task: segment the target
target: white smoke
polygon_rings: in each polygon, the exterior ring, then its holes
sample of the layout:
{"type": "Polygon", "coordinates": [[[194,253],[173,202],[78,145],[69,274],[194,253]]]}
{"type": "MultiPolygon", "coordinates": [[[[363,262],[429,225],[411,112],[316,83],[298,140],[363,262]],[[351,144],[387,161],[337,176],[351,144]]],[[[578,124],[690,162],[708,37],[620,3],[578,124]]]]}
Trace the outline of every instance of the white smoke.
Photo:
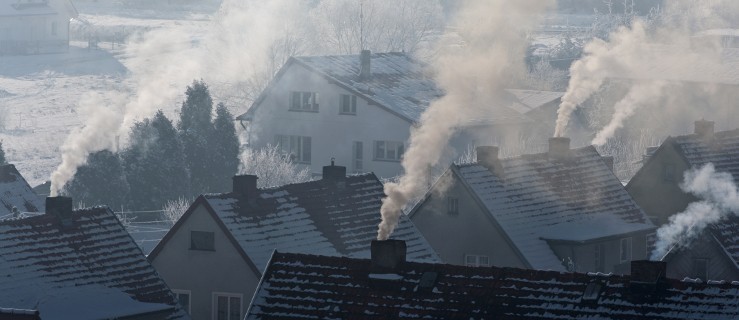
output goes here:
{"type": "Polygon", "coordinates": [[[664,81],[652,81],[650,82],[634,84],[623,99],[614,105],[614,114],[610,122],[597,133],[595,138],[591,142],[593,145],[600,146],[604,145],[624,124],[627,119],[633,115],[637,108],[647,105],[653,105],[657,103],[662,95],[662,91],[667,83],[664,81]]]}
{"type": "Polygon", "coordinates": [[[386,183],[383,204],[381,209],[382,221],[379,226],[377,239],[382,240],[388,239],[396,227],[403,208],[409,200],[420,195],[428,185],[432,169],[439,165],[451,137],[466,115],[493,112],[496,102],[500,100],[499,92],[507,81],[524,68],[523,58],[526,45],[525,31],[536,25],[544,12],[554,1],[528,0],[510,1],[494,0],[490,1],[467,1],[462,3],[455,18],[457,35],[466,42],[460,47],[444,47],[432,65],[436,70],[436,83],[446,92],[445,96],[433,102],[421,117],[420,126],[411,132],[410,143],[403,157],[404,174],[397,183],[386,183]]]}
{"type": "Polygon", "coordinates": [[[680,186],[682,190],[695,196],[702,200],[689,204],[684,211],[670,217],[669,222],[658,229],[655,248],[650,259],[655,260],[661,260],[673,246],[687,245],[694,238],[702,233],[705,228],[711,224],[718,222],[723,218],[729,215],[739,213],[739,190],[735,184],[731,174],[724,172],[716,172],[713,164],[709,163],[698,169],[693,169],[685,172],[683,182],[680,186]]]}

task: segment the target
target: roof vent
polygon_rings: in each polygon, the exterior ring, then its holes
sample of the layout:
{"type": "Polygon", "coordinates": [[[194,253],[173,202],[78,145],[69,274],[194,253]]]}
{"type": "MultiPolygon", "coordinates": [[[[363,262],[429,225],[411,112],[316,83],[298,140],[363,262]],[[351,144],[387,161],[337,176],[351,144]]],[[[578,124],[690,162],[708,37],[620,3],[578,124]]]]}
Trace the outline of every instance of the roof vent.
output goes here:
{"type": "Polygon", "coordinates": [[[330,166],[324,166],[322,173],[322,179],[329,181],[343,181],[346,177],[346,167],[342,166],[336,166],[333,158],[332,157],[330,166]]]}
{"type": "Polygon", "coordinates": [[[258,194],[257,182],[258,178],[256,175],[237,175],[233,177],[233,193],[247,200],[248,202],[253,203],[256,201],[258,194]]]}
{"type": "Polygon", "coordinates": [[[360,80],[366,80],[370,78],[371,76],[371,51],[369,50],[362,50],[360,56],[360,67],[359,74],[360,80]]]}
{"type": "Polygon", "coordinates": [[[549,145],[548,156],[553,159],[559,159],[557,160],[567,159],[570,155],[570,138],[564,137],[553,137],[549,139],[549,145]]]}
{"type": "Polygon", "coordinates": [[[597,301],[601,291],[602,287],[602,285],[598,282],[593,281],[595,282],[590,282],[586,287],[582,297],[583,302],[584,301],[597,301]]]}
{"type": "Polygon", "coordinates": [[[477,159],[477,163],[487,168],[491,172],[500,178],[502,178],[503,172],[503,167],[501,162],[498,156],[499,154],[499,148],[495,146],[477,146],[476,149],[477,159]]]}
{"type": "Polygon", "coordinates": [[[47,197],[45,202],[46,210],[46,214],[52,215],[58,218],[61,223],[62,227],[68,227],[72,226],[73,222],[73,200],[69,197],[58,196],[56,197],[47,197]]]}
{"type": "Polygon", "coordinates": [[[703,138],[712,138],[714,134],[714,128],[715,124],[713,121],[699,120],[694,122],[694,133],[700,137],[703,138]]]}

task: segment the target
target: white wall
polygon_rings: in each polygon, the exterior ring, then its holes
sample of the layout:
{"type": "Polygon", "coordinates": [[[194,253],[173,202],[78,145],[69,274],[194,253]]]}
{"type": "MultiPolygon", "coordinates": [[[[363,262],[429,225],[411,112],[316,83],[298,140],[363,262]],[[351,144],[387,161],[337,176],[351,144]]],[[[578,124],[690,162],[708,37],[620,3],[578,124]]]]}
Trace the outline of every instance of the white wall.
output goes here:
{"type": "Polygon", "coordinates": [[[400,174],[402,170],[400,162],[373,160],[374,140],[404,141],[407,149],[410,123],[376,105],[370,105],[358,96],[356,115],[339,115],[339,94],[350,94],[347,90],[328,82],[326,78],[309,71],[295,62],[280,78],[267,98],[263,100],[256,112],[250,128],[250,144],[258,148],[268,144],[274,144],[276,134],[287,135],[310,136],[312,141],[311,171],[316,174],[320,174],[323,166],[328,165],[333,156],[336,160],[336,164],[346,166],[348,172],[353,172],[352,159],[352,141],[362,141],[364,149],[364,172],[371,171],[381,177],[391,177],[400,174]],[[319,92],[319,113],[289,111],[289,99],[291,91],[319,92]]]}

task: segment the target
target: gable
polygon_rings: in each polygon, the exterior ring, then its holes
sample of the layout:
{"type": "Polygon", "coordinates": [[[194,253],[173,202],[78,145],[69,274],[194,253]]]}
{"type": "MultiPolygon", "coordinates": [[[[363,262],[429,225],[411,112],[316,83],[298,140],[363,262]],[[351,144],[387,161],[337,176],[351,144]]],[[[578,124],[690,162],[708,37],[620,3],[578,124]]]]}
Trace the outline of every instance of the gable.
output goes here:
{"type": "Polygon", "coordinates": [[[45,212],[45,207],[42,198],[37,195],[26,181],[16,169],[13,164],[0,166],[0,220],[4,217],[11,217],[13,214],[13,208],[16,208],[20,213],[35,212],[45,212]]]}

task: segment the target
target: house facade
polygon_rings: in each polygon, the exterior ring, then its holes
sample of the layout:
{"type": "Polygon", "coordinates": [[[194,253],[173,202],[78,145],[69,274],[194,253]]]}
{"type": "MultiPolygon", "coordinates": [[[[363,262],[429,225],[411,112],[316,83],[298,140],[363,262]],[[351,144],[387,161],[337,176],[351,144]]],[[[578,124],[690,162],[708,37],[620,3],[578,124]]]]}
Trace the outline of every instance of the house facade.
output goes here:
{"type": "Polygon", "coordinates": [[[26,1],[6,0],[0,0],[0,55],[15,54],[37,54],[67,52],[69,43],[69,29],[70,19],[78,17],[78,12],[70,0],[30,0],[26,1]]]}
{"type": "MultiPolygon", "coordinates": [[[[247,112],[237,118],[247,130],[249,147],[261,148],[269,144],[276,145],[296,163],[309,167],[315,175],[320,175],[322,164],[333,158],[340,163],[347,163],[350,173],[373,172],[380,177],[387,178],[399,175],[402,171],[400,160],[408,144],[410,132],[430,103],[445,94],[436,85],[427,66],[403,53],[372,53],[365,51],[360,55],[291,57],[247,112]]],[[[454,140],[460,142],[461,151],[476,139],[475,132],[481,132],[480,127],[489,128],[485,141],[494,136],[499,140],[518,136],[526,132],[537,122],[526,114],[539,114],[535,109],[540,105],[555,105],[562,93],[515,90],[507,93],[512,107],[500,107],[493,112],[472,116],[463,126],[476,128],[454,140]]]]}
{"type": "MultiPolygon", "coordinates": [[[[384,196],[382,183],[372,174],[346,176],[346,167],[324,166],[323,179],[273,188],[257,189],[257,176],[238,176],[234,178],[233,192],[200,196],[151,253],[149,259],[174,292],[188,295],[192,318],[201,319],[243,319],[254,292],[274,250],[321,254],[334,256],[369,257],[371,240],[376,238],[380,215],[381,200],[384,196]]],[[[409,242],[409,260],[439,262],[438,256],[409,220],[403,217],[394,237],[409,242]]]]}
{"type": "Polygon", "coordinates": [[[615,319],[736,319],[739,315],[736,305],[739,294],[739,285],[727,283],[707,283],[685,282],[665,277],[665,266],[663,262],[635,261],[631,263],[632,275],[624,276],[590,273],[573,273],[500,267],[476,268],[444,264],[421,263],[404,261],[402,247],[382,245],[373,248],[371,259],[344,258],[314,255],[275,252],[265,272],[245,320],[286,318],[308,319],[615,319]]]}
{"type": "Polygon", "coordinates": [[[631,260],[647,259],[655,227],[626,191],[612,171],[612,159],[603,157],[591,146],[570,150],[568,138],[551,138],[548,152],[502,159],[498,158],[496,147],[477,147],[477,163],[452,165],[434,185],[424,198],[409,213],[411,219],[445,263],[472,266],[496,266],[564,271],[628,273],[631,260]]]}

